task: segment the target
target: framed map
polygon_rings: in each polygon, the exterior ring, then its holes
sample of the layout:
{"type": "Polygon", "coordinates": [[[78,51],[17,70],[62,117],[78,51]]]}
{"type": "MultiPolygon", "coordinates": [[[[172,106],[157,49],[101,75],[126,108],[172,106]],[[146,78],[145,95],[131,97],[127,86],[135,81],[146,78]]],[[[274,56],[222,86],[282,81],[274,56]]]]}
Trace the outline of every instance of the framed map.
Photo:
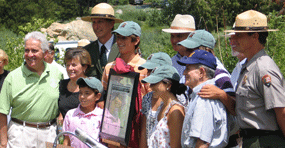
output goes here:
{"type": "Polygon", "coordinates": [[[133,72],[122,74],[118,74],[111,68],[109,76],[107,92],[103,117],[102,122],[100,135],[102,139],[105,139],[117,142],[123,145],[128,146],[129,141],[131,133],[132,121],[133,116],[135,111],[135,99],[137,95],[137,89],[139,78],[139,73],[133,72]]]}

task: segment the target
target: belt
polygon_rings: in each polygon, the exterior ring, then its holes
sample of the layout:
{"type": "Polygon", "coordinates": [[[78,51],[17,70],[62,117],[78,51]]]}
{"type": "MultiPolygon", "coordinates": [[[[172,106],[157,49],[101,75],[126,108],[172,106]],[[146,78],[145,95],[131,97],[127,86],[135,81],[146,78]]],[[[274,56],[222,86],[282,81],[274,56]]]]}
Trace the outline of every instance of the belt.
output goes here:
{"type": "Polygon", "coordinates": [[[50,126],[55,123],[56,123],[56,119],[51,120],[47,122],[29,122],[20,120],[15,118],[11,118],[12,121],[22,125],[31,127],[40,128],[45,128],[50,126]]]}
{"type": "Polygon", "coordinates": [[[240,133],[241,137],[249,138],[257,136],[264,136],[273,135],[277,135],[283,137],[283,134],[281,130],[271,131],[267,130],[251,129],[241,129],[240,133]]]}

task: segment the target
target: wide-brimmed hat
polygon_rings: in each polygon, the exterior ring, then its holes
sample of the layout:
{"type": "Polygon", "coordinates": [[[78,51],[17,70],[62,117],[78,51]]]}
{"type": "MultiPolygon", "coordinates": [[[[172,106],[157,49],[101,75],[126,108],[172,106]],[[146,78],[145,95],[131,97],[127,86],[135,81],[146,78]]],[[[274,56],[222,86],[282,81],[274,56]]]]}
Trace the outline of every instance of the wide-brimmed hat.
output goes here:
{"type": "Polygon", "coordinates": [[[184,40],[178,43],[178,45],[181,45],[187,48],[193,49],[196,48],[201,47],[199,46],[204,46],[209,48],[214,49],[215,45],[215,39],[211,33],[205,30],[197,30],[194,32],[190,33],[188,37],[184,40]]]}
{"type": "Polygon", "coordinates": [[[176,62],[179,64],[183,66],[187,65],[188,64],[201,64],[206,66],[214,70],[216,70],[217,65],[215,56],[211,53],[204,50],[196,50],[188,57],[184,57],[178,61],[176,62]]]}
{"type": "Polygon", "coordinates": [[[254,10],[249,10],[237,15],[237,16],[235,20],[235,25],[232,30],[225,30],[225,32],[263,32],[274,31],[278,31],[278,29],[269,29],[267,22],[267,18],[266,15],[254,10]]]}
{"type": "Polygon", "coordinates": [[[196,27],[195,26],[195,21],[193,17],[194,16],[189,15],[185,15],[177,14],[171,24],[170,28],[166,29],[162,29],[162,31],[169,33],[189,33],[195,31],[196,27]]]}
{"type": "Polygon", "coordinates": [[[158,53],[154,53],[150,55],[147,59],[145,63],[138,67],[139,70],[141,70],[145,68],[148,69],[153,69],[160,66],[166,65],[170,65],[170,66],[172,65],[172,61],[170,57],[167,53],[161,52],[156,52],[158,53]]]}
{"type": "Polygon", "coordinates": [[[101,81],[94,77],[88,77],[84,78],[82,77],[78,79],[76,83],[78,84],[76,85],[82,85],[86,84],[88,86],[93,89],[97,89],[101,94],[103,91],[103,87],[101,81]]]}
{"type": "Polygon", "coordinates": [[[136,22],[130,21],[126,21],[122,23],[121,23],[117,29],[111,32],[113,33],[117,33],[123,36],[126,36],[135,35],[140,37],[141,35],[141,27],[136,22]]]}
{"type": "Polygon", "coordinates": [[[162,65],[164,66],[157,67],[153,69],[150,75],[142,80],[141,81],[142,83],[146,83],[155,84],[163,80],[164,79],[169,79],[177,81],[181,80],[180,79],[179,73],[177,72],[176,68],[172,67],[174,66],[168,65],[162,65]]]}
{"type": "Polygon", "coordinates": [[[80,18],[84,21],[88,21],[91,22],[92,20],[92,18],[99,18],[110,19],[115,21],[115,23],[119,23],[123,22],[123,20],[115,18],[114,11],[113,7],[110,5],[106,3],[100,3],[96,5],[92,8],[91,13],[91,15],[80,18]]]}

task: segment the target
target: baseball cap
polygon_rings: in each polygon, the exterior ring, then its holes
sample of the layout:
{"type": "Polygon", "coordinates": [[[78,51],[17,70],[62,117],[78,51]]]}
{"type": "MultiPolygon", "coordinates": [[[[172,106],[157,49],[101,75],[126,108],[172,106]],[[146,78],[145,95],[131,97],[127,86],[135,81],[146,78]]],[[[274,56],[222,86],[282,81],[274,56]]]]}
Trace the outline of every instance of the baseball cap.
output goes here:
{"type": "Polygon", "coordinates": [[[211,33],[205,30],[197,30],[189,34],[189,36],[184,40],[178,43],[180,45],[184,46],[184,47],[193,49],[201,46],[210,47],[208,48],[214,49],[215,45],[215,39],[211,33]]]}
{"type": "Polygon", "coordinates": [[[100,82],[97,78],[93,77],[88,77],[84,78],[82,77],[78,79],[76,83],[78,84],[76,85],[80,85],[85,84],[91,88],[93,89],[97,89],[101,94],[103,91],[103,87],[101,81],[100,82]]]}
{"type": "Polygon", "coordinates": [[[215,56],[211,53],[204,50],[196,50],[188,57],[184,57],[178,61],[176,62],[179,64],[185,66],[187,64],[201,64],[209,67],[214,70],[216,70],[217,64],[216,65],[216,60],[215,56]]]}
{"type": "Polygon", "coordinates": [[[181,80],[180,79],[179,73],[177,71],[173,66],[169,65],[162,65],[164,66],[157,67],[153,69],[150,75],[142,80],[141,81],[142,83],[146,83],[155,84],[167,78],[170,79],[177,81],[181,80]]]}
{"type": "Polygon", "coordinates": [[[140,38],[141,34],[141,28],[136,22],[130,21],[126,21],[122,23],[121,23],[117,29],[111,32],[113,33],[117,33],[123,36],[129,36],[133,34],[139,36],[140,38]]]}
{"type": "Polygon", "coordinates": [[[140,68],[137,69],[141,70],[145,68],[148,69],[154,69],[156,67],[164,65],[172,65],[172,61],[169,55],[163,52],[156,52],[158,53],[154,53],[150,55],[147,59],[145,63],[138,67],[140,68]]]}

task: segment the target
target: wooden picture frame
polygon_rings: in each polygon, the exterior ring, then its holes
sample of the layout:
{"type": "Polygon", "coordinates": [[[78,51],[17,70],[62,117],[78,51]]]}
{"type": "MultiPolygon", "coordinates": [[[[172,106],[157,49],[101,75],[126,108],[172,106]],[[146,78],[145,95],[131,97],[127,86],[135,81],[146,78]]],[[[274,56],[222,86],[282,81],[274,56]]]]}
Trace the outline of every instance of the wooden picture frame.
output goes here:
{"type": "Polygon", "coordinates": [[[110,69],[106,98],[100,133],[101,138],[117,142],[125,146],[128,146],[129,141],[131,133],[132,121],[135,111],[135,99],[137,95],[137,90],[139,79],[139,73],[134,72],[130,72],[122,74],[117,74],[114,69],[110,69]]]}

